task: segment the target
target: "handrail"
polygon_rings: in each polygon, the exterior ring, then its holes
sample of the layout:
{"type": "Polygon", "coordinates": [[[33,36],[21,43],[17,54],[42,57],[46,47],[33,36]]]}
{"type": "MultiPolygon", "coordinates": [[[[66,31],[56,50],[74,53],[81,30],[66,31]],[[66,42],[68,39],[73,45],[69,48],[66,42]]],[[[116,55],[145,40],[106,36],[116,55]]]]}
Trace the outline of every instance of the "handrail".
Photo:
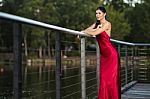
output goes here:
{"type": "Polygon", "coordinates": [[[150,44],[142,43],[135,43],[135,46],[150,46],[150,44]]]}
{"type": "Polygon", "coordinates": [[[150,44],[148,43],[133,43],[121,41],[113,39],[110,39],[111,41],[117,43],[126,45],[137,46],[150,46],[150,44]]]}
{"type": "Polygon", "coordinates": [[[32,25],[39,26],[45,28],[52,29],[56,30],[70,33],[75,35],[88,36],[90,35],[85,34],[85,33],[73,30],[65,28],[60,27],[53,25],[52,25],[45,23],[37,21],[30,19],[29,19],[22,17],[10,14],[6,13],[0,12],[0,18],[8,19],[11,20],[23,23],[32,25]]]}
{"type": "MultiPolygon", "coordinates": [[[[41,22],[26,18],[10,14],[2,12],[0,12],[0,18],[8,19],[11,20],[27,24],[29,24],[42,27],[46,28],[60,31],[67,32],[71,34],[84,36],[93,37],[89,35],[82,32],[69,29],[61,27],[55,26],[56,25],[52,25],[45,23],[41,22]]],[[[126,45],[135,46],[150,46],[150,44],[140,43],[131,43],[117,40],[111,39],[111,41],[117,43],[126,45]]]]}
{"type": "Polygon", "coordinates": [[[135,46],[135,43],[131,43],[122,41],[111,39],[109,39],[113,42],[123,44],[135,46]]]}

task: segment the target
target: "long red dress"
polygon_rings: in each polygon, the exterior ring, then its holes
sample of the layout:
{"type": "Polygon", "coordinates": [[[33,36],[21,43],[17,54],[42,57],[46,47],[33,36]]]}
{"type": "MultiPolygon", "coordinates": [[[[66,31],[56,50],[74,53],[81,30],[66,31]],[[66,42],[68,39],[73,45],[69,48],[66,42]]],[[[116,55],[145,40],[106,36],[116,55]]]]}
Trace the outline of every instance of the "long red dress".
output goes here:
{"type": "Polygon", "coordinates": [[[120,71],[119,56],[117,51],[114,45],[111,43],[109,35],[104,31],[105,32],[103,32],[96,36],[96,39],[99,45],[100,49],[100,86],[99,90],[98,99],[121,99],[121,94],[120,77],[120,71]]]}

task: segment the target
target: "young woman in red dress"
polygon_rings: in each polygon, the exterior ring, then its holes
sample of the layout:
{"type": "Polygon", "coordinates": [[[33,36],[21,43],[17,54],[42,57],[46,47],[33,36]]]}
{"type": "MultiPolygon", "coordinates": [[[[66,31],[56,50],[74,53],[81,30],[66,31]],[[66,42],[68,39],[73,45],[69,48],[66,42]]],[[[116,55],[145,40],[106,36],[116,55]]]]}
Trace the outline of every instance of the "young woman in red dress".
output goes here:
{"type": "Polygon", "coordinates": [[[112,27],[110,22],[106,20],[106,11],[104,7],[98,7],[96,11],[96,14],[97,22],[93,24],[89,27],[83,31],[83,32],[93,36],[96,36],[96,39],[99,45],[100,51],[100,86],[99,90],[98,99],[121,99],[121,94],[120,77],[120,72],[119,57],[118,53],[116,49],[112,43],[111,43],[110,39],[111,33],[111,29],[112,27]]]}

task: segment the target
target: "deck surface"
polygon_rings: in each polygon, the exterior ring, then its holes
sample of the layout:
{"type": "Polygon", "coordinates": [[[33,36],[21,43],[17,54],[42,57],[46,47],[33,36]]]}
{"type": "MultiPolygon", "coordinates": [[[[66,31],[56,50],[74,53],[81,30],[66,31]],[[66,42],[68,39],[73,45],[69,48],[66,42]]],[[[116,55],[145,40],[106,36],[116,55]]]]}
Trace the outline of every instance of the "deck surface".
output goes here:
{"type": "Polygon", "coordinates": [[[150,84],[137,83],[136,85],[135,85],[131,88],[122,94],[122,98],[120,99],[150,99],[150,84]]]}

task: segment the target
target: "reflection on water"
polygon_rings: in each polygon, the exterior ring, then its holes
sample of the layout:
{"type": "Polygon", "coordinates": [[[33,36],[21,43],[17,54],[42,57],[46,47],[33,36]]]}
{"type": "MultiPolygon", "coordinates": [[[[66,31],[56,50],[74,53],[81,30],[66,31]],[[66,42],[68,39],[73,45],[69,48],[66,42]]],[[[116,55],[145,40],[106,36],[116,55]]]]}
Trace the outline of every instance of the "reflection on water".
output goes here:
{"type": "MultiPolygon", "coordinates": [[[[23,92],[22,90],[23,99],[55,99],[56,90],[55,87],[55,66],[50,66],[52,65],[46,66],[28,66],[24,65],[22,69],[23,83],[22,81],[23,92]]],[[[61,94],[62,99],[81,99],[81,83],[80,66],[62,66],[62,70],[61,87],[61,94]]],[[[12,97],[12,93],[13,87],[12,89],[13,78],[13,74],[12,70],[13,70],[12,66],[8,65],[10,66],[1,66],[0,79],[0,99],[12,99],[9,97],[12,97]]],[[[95,74],[91,75],[90,74],[89,78],[91,78],[95,77],[95,74]]],[[[93,86],[92,89],[96,90],[95,86],[94,88],[93,86]]],[[[95,81],[92,81],[95,83],[96,79],[95,81]]],[[[91,82],[90,82],[90,83],[94,84],[91,82]]],[[[89,71],[91,70],[90,68],[89,71]]],[[[86,76],[88,77],[88,75],[86,76]]]]}
{"type": "Polygon", "coordinates": [[[50,98],[55,99],[55,73],[54,69],[55,70],[54,66],[24,66],[23,71],[24,71],[23,76],[24,80],[23,78],[23,97],[28,98],[33,98],[46,99],[46,98],[50,99],[52,99],[50,98]]]}
{"type": "Polygon", "coordinates": [[[13,80],[13,77],[12,66],[7,65],[9,66],[0,65],[0,99],[8,99],[6,98],[10,99],[11,95],[12,97],[12,93],[13,87],[12,89],[13,86],[13,82],[12,84],[13,80]]]}

